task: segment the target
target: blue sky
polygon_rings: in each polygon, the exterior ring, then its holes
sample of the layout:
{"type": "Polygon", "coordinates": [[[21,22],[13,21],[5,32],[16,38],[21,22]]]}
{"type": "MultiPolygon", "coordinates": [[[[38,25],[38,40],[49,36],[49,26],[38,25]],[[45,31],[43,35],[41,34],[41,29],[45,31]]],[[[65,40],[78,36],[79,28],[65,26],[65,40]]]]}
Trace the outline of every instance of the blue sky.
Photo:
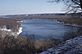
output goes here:
{"type": "Polygon", "coordinates": [[[13,14],[30,14],[43,13],[54,13],[65,12],[61,10],[65,7],[64,6],[63,3],[58,4],[52,3],[47,3],[48,0],[0,0],[0,15],[4,15],[13,14]]]}

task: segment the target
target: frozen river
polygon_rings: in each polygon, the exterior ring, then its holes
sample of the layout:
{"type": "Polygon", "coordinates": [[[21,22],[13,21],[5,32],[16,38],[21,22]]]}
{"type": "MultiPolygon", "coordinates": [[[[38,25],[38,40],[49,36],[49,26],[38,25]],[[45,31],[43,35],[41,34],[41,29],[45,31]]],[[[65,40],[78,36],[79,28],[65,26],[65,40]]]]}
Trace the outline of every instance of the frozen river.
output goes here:
{"type": "MultiPolygon", "coordinates": [[[[43,19],[29,19],[27,20],[23,20],[22,25],[20,25],[24,28],[23,29],[22,35],[27,35],[25,36],[32,35],[34,35],[36,39],[49,38],[62,39],[66,34],[69,35],[70,35],[70,32],[77,32],[78,29],[74,27],[68,26],[62,25],[64,24],[59,23],[55,20],[43,19]]],[[[29,36],[29,37],[30,37],[31,36],[29,36]]]]}

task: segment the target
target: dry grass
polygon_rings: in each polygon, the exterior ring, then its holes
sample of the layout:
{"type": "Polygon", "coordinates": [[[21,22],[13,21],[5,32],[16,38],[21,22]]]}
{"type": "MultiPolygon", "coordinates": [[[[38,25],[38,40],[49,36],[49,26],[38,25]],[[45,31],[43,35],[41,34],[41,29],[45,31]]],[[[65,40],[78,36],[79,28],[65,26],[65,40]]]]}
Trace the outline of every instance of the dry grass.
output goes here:
{"type": "Polygon", "coordinates": [[[57,18],[58,21],[63,22],[66,24],[69,24],[67,23],[72,24],[82,25],[82,18],[76,17],[73,17],[69,18],[57,18]]]}
{"type": "Polygon", "coordinates": [[[50,39],[48,40],[36,40],[34,44],[35,48],[37,51],[38,52],[40,52],[52,47],[56,47],[55,46],[60,43],[60,40],[54,39],[50,39]]]}
{"type": "Polygon", "coordinates": [[[69,18],[63,21],[66,23],[74,24],[81,25],[82,25],[82,18],[69,18]]]}
{"type": "Polygon", "coordinates": [[[59,43],[61,42],[58,40],[53,39],[47,40],[37,40],[35,41],[29,38],[24,38],[26,37],[19,36],[16,38],[15,38],[12,36],[7,36],[4,38],[0,38],[0,54],[33,54],[38,53],[51,47],[55,46],[59,43]]]}

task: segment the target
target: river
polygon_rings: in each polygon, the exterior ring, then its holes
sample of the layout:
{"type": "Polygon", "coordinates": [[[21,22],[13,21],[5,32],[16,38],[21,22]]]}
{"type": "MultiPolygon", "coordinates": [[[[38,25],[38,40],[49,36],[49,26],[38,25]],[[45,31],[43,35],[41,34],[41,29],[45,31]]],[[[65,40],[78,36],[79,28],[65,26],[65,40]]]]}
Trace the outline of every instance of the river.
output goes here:
{"type": "Polygon", "coordinates": [[[23,30],[22,35],[30,37],[32,35],[33,35],[35,39],[44,39],[51,38],[58,39],[62,39],[60,40],[64,39],[64,35],[66,37],[67,36],[74,35],[78,35],[76,33],[78,32],[78,28],[76,27],[63,25],[62,23],[58,23],[56,20],[42,19],[26,19],[28,20],[23,20],[23,23],[22,21],[21,25],[23,28],[23,30]],[[72,33],[73,31],[73,35],[72,33]]]}

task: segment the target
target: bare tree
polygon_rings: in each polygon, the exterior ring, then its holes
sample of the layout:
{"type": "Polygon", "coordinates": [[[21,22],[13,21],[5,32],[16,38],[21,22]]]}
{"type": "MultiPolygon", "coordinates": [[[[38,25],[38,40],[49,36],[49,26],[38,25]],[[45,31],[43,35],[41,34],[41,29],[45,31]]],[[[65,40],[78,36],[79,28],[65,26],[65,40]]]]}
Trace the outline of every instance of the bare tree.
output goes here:
{"type": "Polygon", "coordinates": [[[54,2],[59,3],[60,2],[64,2],[64,3],[66,6],[68,10],[68,12],[72,12],[71,11],[75,12],[82,11],[82,0],[49,0],[49,2],[53,3],[54,2]]]}

